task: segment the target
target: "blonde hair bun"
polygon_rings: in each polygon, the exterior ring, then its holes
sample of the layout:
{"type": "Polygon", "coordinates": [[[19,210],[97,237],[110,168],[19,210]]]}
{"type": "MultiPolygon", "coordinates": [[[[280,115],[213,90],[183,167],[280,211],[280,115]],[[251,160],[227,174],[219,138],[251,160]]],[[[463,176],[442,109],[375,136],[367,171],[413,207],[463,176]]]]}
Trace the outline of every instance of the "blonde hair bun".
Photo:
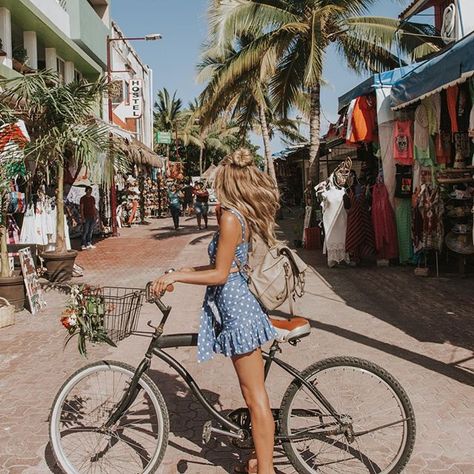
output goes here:
{"type": "Polygon", "coordinates": [[[240,148],[233,153],[230,157],[230,162],[234,165],[243,168],[248,167],[254,165],[254,159],[251,153],[248,149],[244,148],[240,148]]]}

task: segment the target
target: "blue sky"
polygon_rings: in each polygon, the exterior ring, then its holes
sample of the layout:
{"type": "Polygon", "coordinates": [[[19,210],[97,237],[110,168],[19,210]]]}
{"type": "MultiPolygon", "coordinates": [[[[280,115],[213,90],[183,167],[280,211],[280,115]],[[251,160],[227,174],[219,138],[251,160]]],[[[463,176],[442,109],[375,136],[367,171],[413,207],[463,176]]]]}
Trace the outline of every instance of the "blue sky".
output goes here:
{"type": "MultiPolygon", "coordinates": [[[[172,91],[176,90],[186,104],[199,94],[203,86],[195,82],[196,71],[195,67],[199,59],[200,48],[206,37],[207,27],[206,22],[207,0],[112,0],[112,17],[119,25],[126,35],[136,36],[151,33],[161,33],[165,39],[157,42],[136,42],[135,46],[144,61],[154,69],[154,85],[155,91],[165,87],[172,91]]],[[[327,55],[325,77],[328,84],[322,91],[323,119],[323,128],[327,127],[327,119],[334,121],[337,117],[337,98],[364,79],[345,68],[338,54],[327,55]]],[[[378,0],[370,14],[396,17],[409,1],[385,0],[378,0]]],[[[275,140],[273,146],[274,152],[281,148],[280,140],[275,140]]],[[[256,143],[260,145],[258,138],[256,143]]]]}

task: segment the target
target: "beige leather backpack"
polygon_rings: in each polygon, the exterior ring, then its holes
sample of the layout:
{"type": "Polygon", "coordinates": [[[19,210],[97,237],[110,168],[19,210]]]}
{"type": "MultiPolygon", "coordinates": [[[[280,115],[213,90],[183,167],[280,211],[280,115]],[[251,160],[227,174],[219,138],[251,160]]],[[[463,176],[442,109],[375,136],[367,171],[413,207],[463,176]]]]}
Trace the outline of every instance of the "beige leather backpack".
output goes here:
{"type": "Polygon", "coordinates": [[[265,308],[270,311],[279,307],[287,300],[289,300],[291,314],[293,314],[293,303],[296,298],[304,295],[305,273],[307,266],[303,261],[295,252],[285,245],[280,243],[270,248],[262,241],[252,242],[252,251],[249,255],[249,261],[243,270],[248,277],[249,288],[256,297],[265,308]]]}

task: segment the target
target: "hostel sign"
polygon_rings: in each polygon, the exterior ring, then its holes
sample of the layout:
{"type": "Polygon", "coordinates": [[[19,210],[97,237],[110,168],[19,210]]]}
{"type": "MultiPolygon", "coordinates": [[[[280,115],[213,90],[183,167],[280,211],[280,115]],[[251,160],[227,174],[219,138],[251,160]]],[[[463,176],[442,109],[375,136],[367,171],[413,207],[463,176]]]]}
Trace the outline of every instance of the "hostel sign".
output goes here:
{"type": "Polygon", "coordinates": [[[140,118],[143,113],[143,81],[140,79],[133,79],[130,83],[129,91],[130,115],[133,118],[140,118]]]}

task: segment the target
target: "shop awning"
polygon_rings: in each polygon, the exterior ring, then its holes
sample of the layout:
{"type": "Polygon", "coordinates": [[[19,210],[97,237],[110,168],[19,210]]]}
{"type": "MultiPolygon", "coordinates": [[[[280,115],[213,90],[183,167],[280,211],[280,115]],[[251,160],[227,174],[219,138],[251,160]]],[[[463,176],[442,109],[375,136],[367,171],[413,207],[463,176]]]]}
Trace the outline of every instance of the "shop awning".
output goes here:
{"type": "Polygon", "coordinates": [[[135,139],[133,139],[131,143],[131,150],[137,158],[135,162],[151,166],[157,168],[164,168],[164,158],[155,153],[155,152],[142,143],[135,139]]]}
{"type": "Polygon", "coordinates": [[[113,137],[115,144],[121,151],[126,156],[134,163],[148,165],[157,168],[164,168],[164,158],[158,155],[152,150],[144,144],[134,138],[132,133],[125,130],[117,126],[97,118],[96,121],[101,125],[107,128],[113,137]]]}
{"type": "Polygon", "coordinates": [[[395,110],[401,109],[451,86],[464,82],[474,75],[474,33],[472,33],[454,44],[446,51],[431,59],[414,69],[408,74],[393,85],[391,95],[392,108],[395,110]]]}
{"type": "Polygon", "coordinates": [[[413,64],[392,70],[375,74],[358,85],[351,90],[339,97],[338,102],[338,112],[340,113],[343,109],[349,105],[351,101],[361,96],[367,95],[374,92],[376,88],[385,87],[390,87],[413,70],[419,64],[413,64]]]}

